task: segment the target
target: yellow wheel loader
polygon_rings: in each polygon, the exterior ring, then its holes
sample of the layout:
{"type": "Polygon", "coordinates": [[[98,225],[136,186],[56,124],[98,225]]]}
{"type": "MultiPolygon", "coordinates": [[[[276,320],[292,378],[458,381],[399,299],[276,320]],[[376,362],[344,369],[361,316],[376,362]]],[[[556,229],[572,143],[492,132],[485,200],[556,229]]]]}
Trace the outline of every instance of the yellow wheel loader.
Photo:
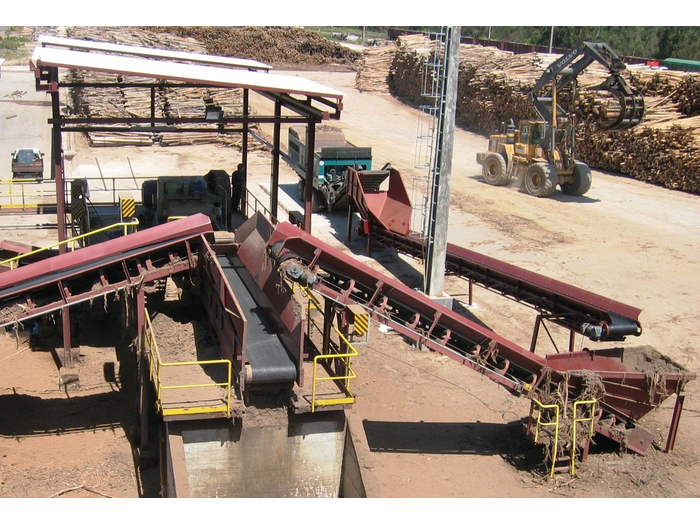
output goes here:
{"type": "Polygon", "coordinates": [[[600,129],[613,130],[629,129],[639,124],[644,116],[644,100],[641,94],[629,86],[620,74],[627,67],[607,44],[585,42],[556,61],[546,70],[531,92],[528,97],[542,118],[538,121],[524,120],[516,127],[511,120],[508,126],[503,125],[500,133],[490,136],[488,151],[477,153],[477,162],[482,165],[482,174],[488,184],[499,186],[506,185],[512,178],[522,178],[523,189],[529,194],[541,197],[549,197],[559,184],[563,193],[582,196],[590,189],[592,181],[591,170],[586,164],[575,159],[575,112],[577,76],[595,60],[607,67],[611,74],[603,83],[590,89],[609,92],[612,96],[609,105],[606,119],[599,122],[600,129]],[[558,94],[564,90],[567,96],[558,98],[558,94]]]}

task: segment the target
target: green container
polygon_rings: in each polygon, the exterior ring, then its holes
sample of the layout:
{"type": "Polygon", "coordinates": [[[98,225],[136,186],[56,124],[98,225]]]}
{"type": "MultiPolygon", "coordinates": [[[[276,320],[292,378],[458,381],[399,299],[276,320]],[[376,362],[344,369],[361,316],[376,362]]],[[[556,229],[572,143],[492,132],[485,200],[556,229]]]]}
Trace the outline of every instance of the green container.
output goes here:
{"type": "Polygon", "coordinates": [[[700,61],[696,61],[683,59],[668,58],[668,59],[663,60],[662,64],[666,67],[671,70],[686,71],[700,71],[700,61]]]}

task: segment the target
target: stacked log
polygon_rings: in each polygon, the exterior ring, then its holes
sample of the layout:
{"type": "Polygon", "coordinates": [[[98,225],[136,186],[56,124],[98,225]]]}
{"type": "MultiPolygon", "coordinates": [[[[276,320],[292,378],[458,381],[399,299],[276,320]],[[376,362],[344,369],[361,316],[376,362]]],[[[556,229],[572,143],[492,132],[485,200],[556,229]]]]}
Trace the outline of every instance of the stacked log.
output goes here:
{"type": "Polygon", "coordinates": [[[396,54],[397,42],[388,42],[385,44],[369,48],[363,54],[356,66],[356,77],[355,86],[360,92],[381,93],[389,93],[388,79],[391,66],[396,54]]]}
{"type": "Polygon", "coordinates": [[[400,37],[397,41],[397,49],[388,72],[387,83],[391,93],[395,96],[407,102],[417,106],[430,103],[430,99],[424,96],[424,86],[429,81],[424,81],[424,64],[434,50],[434,44],[426,37],[422,35],[410,35],[400,37]]]}
{"type": "MultiPolygon", "coordinates": [[[[700,75],[693,73],[684,73],[647,68],[629,67],[624,74],[628,83],[641,91],[645,98],[646,112],[642,123],[634,129],[623,131],[602,131],[603,127],[618,117],[621,109],[617,100],[606,93],[592,89],[608,77],[610,73],[602,65],[594,63],[579,76],[577,96],[573,106],[578,124],[577,135],[577,157],[592,167],[622,174],[644,181],[683,191],[700,192],[700,116],[700,75]]],[[[493,48],[462,44],[460,48],[460,64],[456,121],[460,126],[484,135],[495,133],[509,120],[540,119],[527,97],[547,66],[561,55],[534,53],[516,55],[493,48]]],[[[432,44],[426,37],[418,35],[399,39],[388,77],[388,85],[393,95],[415,106],[432,105],[423,88],[430,79],[423,64],[431,61],[432,44]]],[[[571,96],[566,91],[559,96],[571,96]]]]}
{"type": "MultiPolygon", "coordinates": [[[[78,115],[96,118],[127,118],[131,117],[146,118],[151,117],[151,90],[145,84],[152,83],[152,79],[103,73],[71,70],[68,74],[69,80],[87,83],[101,82],[115,85],[107,88],[84,87],[71,89],[72,104],[78,115]],[[144,83],[144,88],[119,85],[128,83],[144,83]]],[[[204,117],[206,101],[211,100],[222,108],[225,116],[238,116],[242,114],[242,89],[217,89],[163,87],[156,90],[155,105],[155,118],[172,117],[204,117]]],[[[66,29],[66,34],[72,38],[198,53],[206,53],[205,45],[190,38],[132,28],[71,27],[66,29]]],[[[216,143],[227,145],[239,145],[242,141],[238,134],[228,134],[213,132],[199,132],[185,133],[165,132],[123,133],[118,131],[110,132],[87,132],[88,142],[93,146],[149,145],[156,144],[165,146],[216,143]]]]}

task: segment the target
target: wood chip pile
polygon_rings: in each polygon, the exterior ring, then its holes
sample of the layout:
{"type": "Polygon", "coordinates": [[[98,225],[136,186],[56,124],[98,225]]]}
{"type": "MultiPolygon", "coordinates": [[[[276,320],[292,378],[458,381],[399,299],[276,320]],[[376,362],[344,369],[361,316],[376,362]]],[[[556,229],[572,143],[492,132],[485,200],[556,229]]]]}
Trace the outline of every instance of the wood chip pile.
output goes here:
{"type": "MultiPolygon", "coordinates": [[[[589,89],[606,79],[609,72],[601,65],[594,63],[579,76],[577,149],[579,158],[594,168],[615,172],[669,188],[700,193],[700,78],[699,74],[631,67],[624,73],[629,83],[637,88],[645,95],[646,113],[643,122],[633,130],[608,132],[597,129],[596,125],[610,118],[620,107],[606,94],[589,89]]],[[[547,66],[560,56],[540,53],[515,54],[493,48],[462,44],[460,51],[460,67],[457,109],[457,124],[465,128],[484,135],[496,132],[505,121],[540,118],[526,97],[547,66]]],[[[389,60],[390,51],[368,50],[357,72],[356,87],[364,91],[388,89],[390,93],[415,106],[432,105],[432,99],[425,97],[424,64],[434,46],[425,36],[399,37],[395,46],[393,59],[389,60]],[[384,88],[368,86],[373,82],[385,84],[384,88]]]]}
{"type": "Polygon", "coordinates": [[[164,32],[183,37],[191,37],[202,43],[208,54],[257,60],[270,64],[330,64],[352,64],[362,57],[360,53],[328,40],[318,33],[310,30],[296,27],[233,27],[211,26],[178,26],[174,27],[148,27],[153,33],[164,32]]]}

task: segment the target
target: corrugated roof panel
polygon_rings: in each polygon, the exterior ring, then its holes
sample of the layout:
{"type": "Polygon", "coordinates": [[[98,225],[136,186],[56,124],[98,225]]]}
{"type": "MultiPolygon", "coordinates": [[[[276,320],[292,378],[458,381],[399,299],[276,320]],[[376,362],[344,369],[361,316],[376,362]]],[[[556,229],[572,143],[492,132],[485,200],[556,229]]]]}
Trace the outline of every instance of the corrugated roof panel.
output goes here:
{"type": "Polygon", "coordinates": [[[345,93],[302,77],[253,71],[236,70],[228,68],[153,60],[142,58],[101,54],[39,46],[35,48],[32,59],[35,65],[89,70],[167,80],[197,83],[215,86],[248,88],[253,90],[331,98],[341,100],[345,93]]]}
{"type": "Polygon", "coordinates": [[[91,41],[43,35],[37,41],[42,45],[56,46],[68,48],[101,51],[156,58],[162,58],[178,60],[185,60],[202,63],[253,69],[268,70],[273,69],[270,65],[254,60],[236,58],[160,49],[103,42],[91,41]]]}

